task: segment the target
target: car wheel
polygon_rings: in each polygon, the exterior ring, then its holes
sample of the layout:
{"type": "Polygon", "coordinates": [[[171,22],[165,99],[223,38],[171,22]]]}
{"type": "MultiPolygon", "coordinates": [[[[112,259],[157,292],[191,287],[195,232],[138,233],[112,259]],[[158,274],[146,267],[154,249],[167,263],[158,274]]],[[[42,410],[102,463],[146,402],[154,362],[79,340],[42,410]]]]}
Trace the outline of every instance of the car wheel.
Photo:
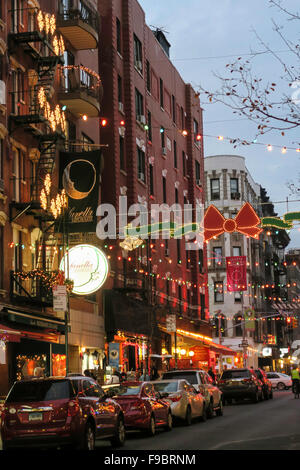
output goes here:
{"type": "Polygon", "coordinates": [[[115,436],[111,441],[112,446],[117,447],[121,447],[124,445],[126,436],[125,429],[124,420],[122,416],[121,415],[118,419],[115,436]]]}
{"type": "Polygon", "coordinates": [[[84,450],[94,450],[95,448],[95,432],[91,423],[87,423],[85,430],[81,447],[84,450]]]}
{"type": "Polygon", "coordinates": [[[203,422],[205,422],[207,419],[206,405],[204,403],[203,405],[203,410],[201,418],[200,416],[200,421],[203,422]]]}
{"type": "Polygon", "coordinates": [[[192,414],[190,406],[187,406],[185,420],[185,424],[186,426],[190,426],[192,423],[192,414]]]}
{"type": "Polygon", "coordinates": [[[148,432],[147,432],[149,436],[154,436],[156,431],[155,420],[155,418],[153,414],[152,414],[150,418],[148,432]]]}
{"type": "Polygon", "coordinates": [[[168,415],[167,420],[167,424],[165,428],[166,431],[171,431],[173,427],[173,420],[171,412],[169,412],[168,415]]]}
{"type": "Polygon", "coordinates": [[[279,382],[277,385],[277,389],[281,391],[285,389],[286,387],[284,383],[283,382],[279,382]]]}
{"type": "Polygon", "coordinates": [[[219,406],[217,410],[216,411],[216,416],[223,416],[223,404],[222,399],[220,399],[219,406]]]}
{"type": "Polygon", "coordinates": [[[213,417],[214,412],[213,405],[212,401],[210,401],[209,406],[207,408],[207,417],[208,419],[212,419],[213,417]]]}

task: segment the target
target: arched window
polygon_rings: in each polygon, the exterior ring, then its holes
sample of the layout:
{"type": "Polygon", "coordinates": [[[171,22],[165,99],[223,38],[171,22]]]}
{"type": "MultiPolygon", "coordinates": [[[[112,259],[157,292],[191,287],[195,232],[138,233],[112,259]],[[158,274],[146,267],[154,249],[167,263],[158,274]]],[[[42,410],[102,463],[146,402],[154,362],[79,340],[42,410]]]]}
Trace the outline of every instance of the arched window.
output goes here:
{"type": "Polygon", "coordinates": [[[234,318],[235,336],[243,336],[243,318],[241,314],[239,313],[237,314],[236,314],[234,318]]]}

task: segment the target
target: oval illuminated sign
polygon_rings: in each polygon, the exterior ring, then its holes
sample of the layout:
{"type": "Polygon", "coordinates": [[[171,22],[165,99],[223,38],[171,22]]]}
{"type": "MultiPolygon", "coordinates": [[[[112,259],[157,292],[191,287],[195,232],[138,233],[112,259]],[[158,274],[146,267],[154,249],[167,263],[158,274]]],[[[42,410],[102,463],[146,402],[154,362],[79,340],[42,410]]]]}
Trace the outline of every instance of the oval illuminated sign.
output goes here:
{"type": "Polygon", "coordinates": [[[107,278],[109,270],[108,260],[104,253],[99,249],[93,246],[84,244],[85,245],[78,245],[70,249],[68,253],[63,258],[60,264],[60,270],[64,272],[66,277],[74,282],[72,293],[79,295],[88,295],[93,293],[100,289],[105,282],[107,278]]]}

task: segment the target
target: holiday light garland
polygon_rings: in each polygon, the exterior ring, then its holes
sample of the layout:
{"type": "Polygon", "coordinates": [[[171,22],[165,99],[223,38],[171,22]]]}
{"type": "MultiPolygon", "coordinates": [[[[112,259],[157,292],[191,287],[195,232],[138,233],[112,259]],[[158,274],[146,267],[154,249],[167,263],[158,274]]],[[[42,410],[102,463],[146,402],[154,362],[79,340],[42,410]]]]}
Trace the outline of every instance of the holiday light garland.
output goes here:
{"type": "Polygon", "coordinates": [[[67,292],[71,293],[73,288],[74,282],[68,279],[66,279],[63,271],[54,271],[50,273],[46,273],[46,272],[40,269],[34,269],[34,270],[27,272],[20,271],[14,272],[14,276],[18,277],[19,279],[23,281],[31,279],[40,279],[45,287],[49,290],[58,285],[65,285],[67,288],[67,292]]]}

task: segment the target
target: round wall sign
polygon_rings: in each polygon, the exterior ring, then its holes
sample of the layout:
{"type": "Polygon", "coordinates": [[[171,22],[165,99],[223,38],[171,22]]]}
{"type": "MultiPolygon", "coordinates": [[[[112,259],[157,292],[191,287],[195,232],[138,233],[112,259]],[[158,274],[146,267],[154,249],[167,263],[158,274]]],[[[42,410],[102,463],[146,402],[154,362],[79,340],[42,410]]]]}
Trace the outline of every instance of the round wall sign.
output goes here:
{"type": "Polygon", "coordinates": [[[104,253],[96,247],[84,244],[85,245],[78,245],[70,249],[68,253],[63,258],[60,264],[60,270],[64,271],[66,278],[68,278],[74,282],[73,293],[79,295],[88,295],[93,293],[100,289],[100,288],[105,282],[107,278],[109,270],[108,260],[104,253]]]}

